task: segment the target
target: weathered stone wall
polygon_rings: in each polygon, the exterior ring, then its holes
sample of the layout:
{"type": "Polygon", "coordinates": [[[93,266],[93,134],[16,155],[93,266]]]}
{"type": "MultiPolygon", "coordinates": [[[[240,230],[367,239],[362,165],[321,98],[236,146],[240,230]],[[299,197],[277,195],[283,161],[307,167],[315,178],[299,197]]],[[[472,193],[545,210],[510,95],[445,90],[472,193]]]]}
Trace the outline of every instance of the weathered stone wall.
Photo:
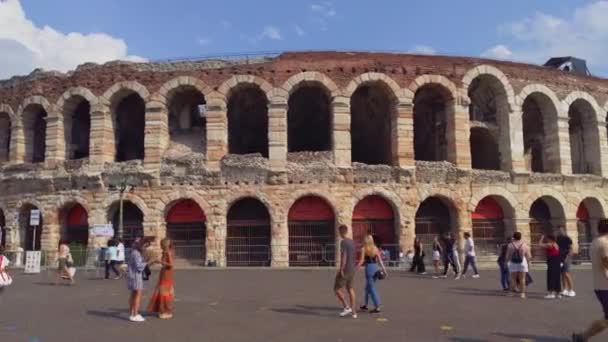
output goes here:
{"type": "Polygon", "coordinates": [[[12,126],[9,160],[2,164],[0,176],[0,207],[6,215],[10,247],[21,246],[23,237],[16,223],[20,208],[29,203],[41,209],[44,217],[43,249],[54,249],[59,238],[59,212],[67,204],[77,202],[88,211],[90,224],[107,222],[109,207],[118,200],[118,193],[110,188],[108,181],[113,175],[128,173],[142,180],[142,184],[125,196],[144,212],[145,235],[165,236],[165,211],[177,200],[187,198],[195,200],[207,215],[207,259],[225,263],[226,215],[231,203],[247,195],[258,198],[267,206],[271,216],[273,265],[287,265],[288,241],[287,218],[290,206],[301,196],[312,194],[325,198],[334,208],[337,223],[351,225],[353,206],[370,193],[382,196],[394,207],[396,233],[402,246],[409,249],[414,236],[414,217],[419,204],[430,196],[439,196],[450,206],[454,231],[461,233],[471,228],[471,213],[482,198],[491,195],[498,197],[512,215],[506,218],[508,229],[519,229],[529,238],[528,211],[537,198],[549,197],[561,206],[569,234],[576,239],[576,209],[585,198],[594,198],[599,206],[592,215],[596,219],[605,215],[608,171],[608,138],[605,124],[608,81],[533,66],[468,58],[385,54],[329,53],[288,53],[273,59],[263,59],[245,63],[203,63],[151,64],[111,63],[103,66],[87,65],[69,74],[42,73],[0,82],[0,112],[9,116],[12,126]],[[381,84],[389,90],[394,101],[392,133],[393,166],[376,166],[351,163],[350,98],[360,85],[381,84]],[[301,82],[320,84],[330,93],[332,117],[332,151],[308,154],[287,153],[286,119],[288,98],[301,82]],[[489,75],[503,88],[504,99],[498,121],[501,171],[471,170],[468,85],[479,75],[489,75]],[[232,90],[242,84],[256,85],[268,99],[268,125],[269,159],[254,155],[235,156],[227,154],[227,103],[232,90]],[[414,157],[413,100],[417,90],[428,84],[438,85],[449,95],[447,113],[448,162],[415,162],[414,157]],[[195,88],[206,97],[205,153],[181,156],[169,153],[168,101],[173,92],[184,87],[195,88]],[[527,96],[537,93],[545,95],[557,113],[549,134],[552,155],[558,158],[560,174],[532,174],[526,171],[523,151],[522,106],[527,96]],[[112,111],[115,101],[126,91],[138,94],[146,103],[145,160],[114,164],[115,150],[112,111]],[[599,164],[597,175],[572,175],[567,117],[569,106],[577,100],[585,100],[594,111],[593,131],[598,137],[599,164]],[[88,100],[91,106],[90,158],[78,161],[65,161],[64,106],[74,95],[88,100]],[[45,163],[36,164],[23,163],[25,155],[23,113],[30,103],[42,106],[48,114],[45,163]]]}

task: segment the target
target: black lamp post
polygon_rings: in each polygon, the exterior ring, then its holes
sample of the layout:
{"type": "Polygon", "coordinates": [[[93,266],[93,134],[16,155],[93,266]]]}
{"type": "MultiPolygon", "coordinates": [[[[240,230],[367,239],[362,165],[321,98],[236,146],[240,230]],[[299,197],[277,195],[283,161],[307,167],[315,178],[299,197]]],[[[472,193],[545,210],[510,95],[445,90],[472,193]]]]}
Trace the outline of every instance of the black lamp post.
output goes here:
{"type": "Polygon", "coordinates": [[[109,182],[110,186],[117,188],[119,191],[119,225],[115,235],[118,238],[123,238],[124,231],[123,220],[124,212],[123,208],[124,204],[124,195],[125,191],[129,191],[133,189],[137,184],[137,179],[131,175],[127,175],[123,174],[114,177],[110,177],[109,182]]]}

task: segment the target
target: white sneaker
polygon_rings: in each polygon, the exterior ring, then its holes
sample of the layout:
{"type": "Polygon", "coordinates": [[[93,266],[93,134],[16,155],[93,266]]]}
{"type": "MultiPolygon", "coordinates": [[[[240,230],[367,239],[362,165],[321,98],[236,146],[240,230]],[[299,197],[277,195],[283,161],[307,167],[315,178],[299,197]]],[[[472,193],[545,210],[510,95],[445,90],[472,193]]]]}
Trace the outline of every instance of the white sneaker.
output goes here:
{"type": "Polygon", "coordinates": [[[479,274],[475,274],[471,277],[474,278],[480,278],[480,275],[479,274]]]}
{"type": "Polygon", "coordinates": [[[358,317],[356,313],[353,313],[352,316],[353,319],[357,319],[358,317]]]}
{"type": "Polygon", "coordinates": [[[352,314],[353,312],[354,311],[350,308],[344,308],[342,312],[338,315],[341,317],[344,317],[352,314]]]}
{"type": "Polygon", "coordinates": [[[566,295],[566,296],[571,297],[575,297],[576,295],[575,291],[574,290],[570,290],[566,295]]]}
{"type": "Polygon", "coordinates": [[[142,318],[142,316],[138,314],[139,315],[134,316],[130,316],[129,319],[130,321],[135,322],[144,322],[145,320],[143,316],[142,318]]]}
{"type": "Polygon", "coordinates": [[[455,280],[459,280],[461,277],[460,273],[459,275],[458,273],[455,278],[455,280]]]}
{"type": "Polygon", "coordinates": [[[567,290],[563,290],[560,294],[563,296],[567,296],[569,295],[569,291],[567,290]]]}
{"type": "Polygon", "coordinates": [[[551,293],[547,295],[543,298],[548,299],[556,299],[556,295],[553,293],[551,293]]]}

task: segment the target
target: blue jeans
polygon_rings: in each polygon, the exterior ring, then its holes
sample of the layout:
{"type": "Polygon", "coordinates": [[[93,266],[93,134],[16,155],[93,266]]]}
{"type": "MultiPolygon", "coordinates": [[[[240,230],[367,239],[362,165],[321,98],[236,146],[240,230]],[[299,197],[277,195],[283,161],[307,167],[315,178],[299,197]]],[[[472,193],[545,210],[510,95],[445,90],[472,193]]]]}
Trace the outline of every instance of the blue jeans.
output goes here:
{"type": "Polygon", "coordinates": [[[500,271],[500,275],[501,285],[503,289],[509,289],[509,271],[507,265],[503,263],[499,263],[500,271]]]}
{"type": "Polygon", "coordinates": [[[377,290],[375,286],[376,279],[374,278],[375,274],[379,269],[377,263],[370,263],[365,265],[365,275],[366,279],[365,296],[365,305],[368,306],[370,296],[375,307],[378,308],[380,305],[380,299],[377,290]]]}
{"type": "Polygon", "coordinates": [[[466,274],[469,264],[472,268],[475,275],[479,274],[478,273],[477,266],[476,268],[475,256],[466,255],[465,258],[463,270],[463,275],[466,274]]]}

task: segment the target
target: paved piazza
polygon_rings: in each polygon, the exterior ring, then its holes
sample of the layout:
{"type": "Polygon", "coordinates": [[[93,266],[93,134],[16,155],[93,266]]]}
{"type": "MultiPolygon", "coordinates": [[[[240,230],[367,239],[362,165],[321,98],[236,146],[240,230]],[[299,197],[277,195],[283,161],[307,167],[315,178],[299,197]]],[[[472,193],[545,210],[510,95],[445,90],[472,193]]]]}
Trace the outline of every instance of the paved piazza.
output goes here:
{"type": "MultiPolygon", "coordinates": [[[[126,320],[128,293],[123,280],[96,280],[93,273],[79,274],[77,286],[52,286],[48,275],[15,275],[15,284],[0,295],[0,342],[137,341],[358,341],[449,341],[466,342],[489,341],[567,341],[572,329],[585,324],[602,313],[591,292],[591,274],[589,269],[577,269],[575,273],[578,296],[573,299],[550,301],[542,299],[545,284],[544,271],[534,271],[535,283],[527,300],[506,297],[498,290],[497,271],[482,271],[482,279],[439,280],[411,275],[405,272],[391,272],[389,279],[379,285],[384,307],[383,315],[360,314],[357,320],[336,317],[339,310],[332,293],[334,269],[310,270],[233,269],[229,270],[183,270],[176,273],[176,314],[174,320],[162,321],[150,316],[143,324],[132,323],[126,320]]],[[[364,284],[360,273],[357,283],[357,293],[361,295],[364,284]]],[[[147,285],[145,295],[150,295],[154,280],[147,285]]]]}

